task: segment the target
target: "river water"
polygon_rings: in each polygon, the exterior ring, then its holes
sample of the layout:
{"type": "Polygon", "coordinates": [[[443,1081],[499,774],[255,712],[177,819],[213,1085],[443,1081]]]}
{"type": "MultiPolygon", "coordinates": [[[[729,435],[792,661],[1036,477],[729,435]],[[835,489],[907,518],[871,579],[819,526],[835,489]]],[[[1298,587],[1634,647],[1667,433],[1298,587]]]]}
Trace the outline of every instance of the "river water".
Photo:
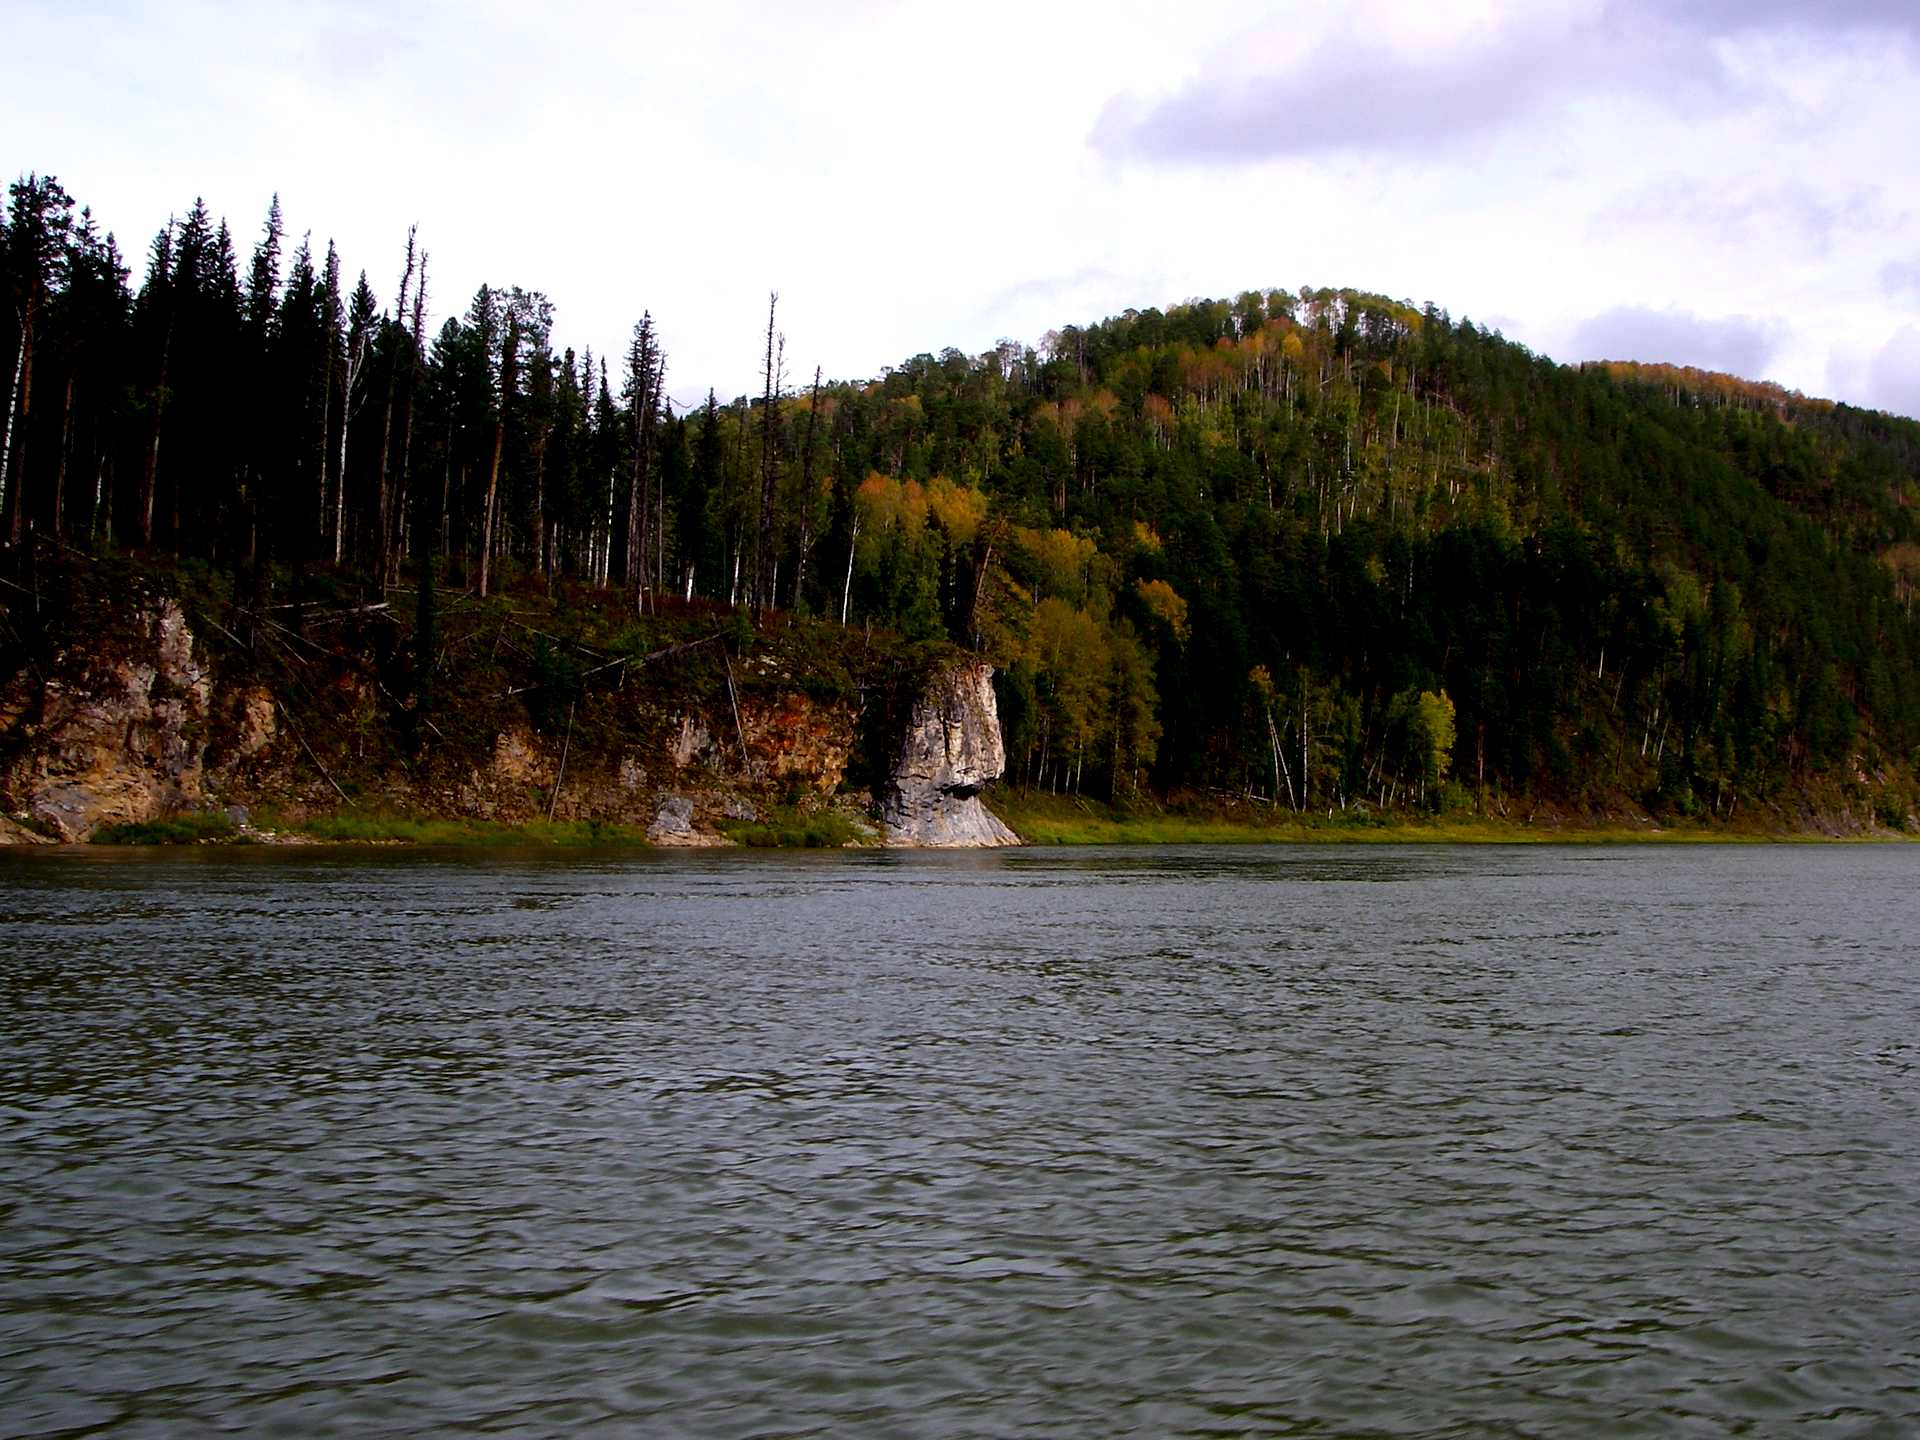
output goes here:
{"type": "Polygon", "coordinates": [[[688,1436],[1913,1436],[1920,1426],[1920,848],[1369,848],[688,856],[245,851],[6,856],[0,870],[0,1424],[4,1434],[525,1434],[688,1436]]]}

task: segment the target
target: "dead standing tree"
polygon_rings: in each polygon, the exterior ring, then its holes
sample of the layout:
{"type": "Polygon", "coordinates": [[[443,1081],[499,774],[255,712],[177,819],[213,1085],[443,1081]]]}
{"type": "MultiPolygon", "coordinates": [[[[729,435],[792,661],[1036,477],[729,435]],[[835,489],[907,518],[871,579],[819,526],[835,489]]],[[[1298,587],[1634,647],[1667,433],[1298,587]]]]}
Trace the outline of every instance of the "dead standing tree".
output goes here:
{"type": "Polygon", "coordinates": [[[812,544],[811,524],[815,511],[815,496],[813,490],[814,443],[817,426],[822,370],[817,364],[810,393],[807,425],[802,454],[802,471],[799,492],[800,526],[792,595],[793,608],[798,612],[803,602],[807,561],[812,544]]]}
{"type": "MultiPolygon", "coordinates": [[[[775,482],[775,458],[774,443],[775,405],[780,379],[776,354],[775,323],[778,293],[773,291],[770,296],[765,362],[765,383],[762,406],[762,442],[760,498],[755,555],[753,598],[754,618],[759,621],[773,605],[775,482]]],[[[783,338],[778,349],[784,352],[783,338]]]]}
{"type": "Polygon", "coordinates": [[[501,466],[504,452],[508,410],[517,384],[516,371],[520,336],[518,307],[509,304],[501,358],[499,390],[495,409],[492,448],[482,512],[477,591],[482,598],[488,595],[491,558],[494,545],[495,518],[501,466]]]}

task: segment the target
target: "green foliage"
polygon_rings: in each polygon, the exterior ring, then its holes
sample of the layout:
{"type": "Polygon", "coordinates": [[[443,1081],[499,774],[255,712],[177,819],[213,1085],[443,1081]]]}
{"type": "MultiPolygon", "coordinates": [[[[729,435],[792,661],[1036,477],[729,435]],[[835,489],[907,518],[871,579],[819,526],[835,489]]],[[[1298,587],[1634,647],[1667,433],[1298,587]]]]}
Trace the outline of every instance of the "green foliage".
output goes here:
{"type": "Polygon", "coordinates": [[[871,842],[872,832],[861,832],[847,817],[831,811],[804,811],[790,805],[772,809],[760,819],[753,821],[721,820],[717,827],[736,843],[753,848],[839,848],[871,842]]]}
{"type": "Polygon", "coordinates": [[[177,816],[105,826],[98,829],[89,837],[89,844],[107,846],[161,846],[227,842],[239,837],[238,827],[223,813],[186,813],[177,816]]]}
{"type": "Polygon", "coordinates": [[[485,845],[622,846],[646,844],[643,829],[594,821],[556,821],[532,820],[509,823],[375,811],[342,810],[333,814],[313,817],[289,829],[317,840],[340,843],[396,843],[453,846],[485,845]]]}
{"type": "Polygon", "coordinates": [[[1408,689],[1395,696],[1388,709],[1388,722],[1396,738],[1403,771],[1424,791],[1438,787],[1448,774],[1456,735],[1454,704],[1445,692],[1419,691],[1408,689]]]}
{"type": "MultiPolygon", "coordinates": [[[[225,224],[196,202],[154,237],[137,292],[112,241],[50,176],[12,186],[4,263],[18,341],[0,347],[0,381],[31,353],[34,405],[20,413],[4,542],[24,536],[180,558],[199,634],[280,683],[298,672],[278,654],[356,603],[383,604],[406,559],[445,587],[416,591],[411,652],[383,639],[382,684],[411,727],[407,762],[440,745],[481,748],[506,712],[474,698],[517,692],[539,730],[595,724],[591,663],[576,649],[472,641],[463,596],[509,586],[517,603],[611,588],[649,633],[617,651],[637,660],[658,635],[725,632],[735,661],[765,650],[791,614],[843,618],[862,638],[964,646],[998,665],[1011,769],[1029,784],[1085,796],[1261,788],[1304,809],[1443,801],[1442,785],[1600,806],[1643,796],[1670,813],[1707,813],[1846,776],[1864,749],[1907,757],[1919,750],[1920,424],[1691,369],[1642,365],[1559,366],[1441,309],[1351,289],[1258,290],[1062,327],[1038,346],[915,354],[874,381],[661,413],[663,337],[643,318],[624,367],[555,347],[553,308],[537,290],[488,284],[434,336],[425,332],[419,253],[410,245],[390,309],[365,284],[346,292],[341,257],[285,250],[275,209],[242,263],[225,224]]],[[[781,678],[859,691],[851,645],[813,640],[781,678]]],[[[370,747],[362,716],[318,739],[330,758],[370,747]]],[[[29,617],[0,637],[9,664],[45,653],[29,617]]],[[[661,684],[712,682],[704,655],[661,684]]]]}

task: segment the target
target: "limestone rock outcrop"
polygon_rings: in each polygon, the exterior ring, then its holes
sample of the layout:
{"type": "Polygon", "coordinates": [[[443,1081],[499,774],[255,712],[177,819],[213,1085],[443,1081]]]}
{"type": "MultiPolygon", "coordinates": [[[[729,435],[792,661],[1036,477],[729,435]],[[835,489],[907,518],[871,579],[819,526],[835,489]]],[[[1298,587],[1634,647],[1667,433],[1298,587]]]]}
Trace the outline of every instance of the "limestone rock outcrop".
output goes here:
{"type": "Polygon", "coordinates": [[[17,748],[0,777],[0,788],[21,798],[33,822],[68,841],[82,840],[102,825],[139,821],[204,802],[204,736],[212,693],[211,679],[194,651],[193,638],[179,604],[170,599],[156,602],[141,619],[146,635],[134,653],[57,665],[41,689],[36,710],[22,717],[28,743],[17,748]]]}
{"type": "Polygon", "coordinates": [[[22,846],[37,845],[48,845],[59,843],[50,837],[38,833],[8,817],[0,814],[0,846],[18,845],[22,846]]]}
{"type": "Polygon", "coordinates": [[[273,652],[210,645],[194,635],[180,600],[139,587],[108,604],[83,596],[61,628],[48,627],[33,658],[0,677],[0,844],[86,841],[103,827],[226,812],[243,831],[252,812],[272,812],[291,826],[345,807],[507,823],[539,819],[641,828],[656,846],[730,845],[729,822],[767,818],[778,829],[829,811],[847,820],[857,843],[870,843],[876,811],[893,846],[980,847],[1020,843],[982,803],[981,791],[1005,766],[990,666],[964,662],[944,667],[916,694],[906,673],[839,668],[846,656],[780,653],[768,643],[703,675],[697,666],[629,687],[601,687],[556,715],[511,701],[540,687],[527,683],[496,693],[447,693],[420,735],[409,732],[405,701],[381,681],[377,646],[329,631],[321,642],[303,642],[276,662],[296,678],[285,693],[275,693],[273,652]]]}
{"type": "Polygon", "coordinates": [[[936,676],[916,704],[879,806],[889,845],[909,847],[979,848],[1018,845],[1019,838],[986,808],[980,797],[983,787],[1004,772],[1005,754],[992,685],[993,667],[982,662],[957,666],[936,676]]]}
{"type": "Polygon", "coordinates": [[[678,795],[669,795],[663,800],[646,832],[648,843],[665,847],[695,847],[724,846],[730,843],[726,838],[696,824],[696,807],[691,799],[678,795]]]}

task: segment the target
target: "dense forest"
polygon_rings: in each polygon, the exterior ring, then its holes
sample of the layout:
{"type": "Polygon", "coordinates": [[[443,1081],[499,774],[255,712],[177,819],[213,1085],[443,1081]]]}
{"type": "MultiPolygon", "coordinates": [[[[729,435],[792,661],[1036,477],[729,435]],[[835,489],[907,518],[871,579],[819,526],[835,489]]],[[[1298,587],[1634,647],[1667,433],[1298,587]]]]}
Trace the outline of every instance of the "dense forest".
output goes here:
{"type": "Polygon", "coordinates": [[[271,605],[293,617],[318,586],[415,596],[415,641],[430,653],[436,592],[608,590],[643,613],[732,606],[761,626],[800,618],[951,640],[994,661],[1014,780],[1121,800],[1144,792],[1223,791],[1293,808],[1503,806],[1515,799],[1717,815],[1821,781],[1910,774],[1920,747],[1920,636],[1911,611],[1920,558],[1908,493],[1920,485],[1920,424],[1714,374],[1642,364],[1557,365],[1445,311],[1348,290],[1267,290],[1125,314],[979,354],[918,354],[870,381],[791,375],[772,302],[757,393],[679,413],[665,397],[667,344],[644,314],[617,357],[559,347],[553,305],[535,288],[487,285],[429,334],[429,254],[409,232],[385,299],[334,252],[284,235],[277,200],[249,243],[197,202],[154,234],[137,264],[50,176],[13,183],[1,238],[0,562],[15,579],[42,546],[137,555],[223,577],[239,636],[271,605]]]}

